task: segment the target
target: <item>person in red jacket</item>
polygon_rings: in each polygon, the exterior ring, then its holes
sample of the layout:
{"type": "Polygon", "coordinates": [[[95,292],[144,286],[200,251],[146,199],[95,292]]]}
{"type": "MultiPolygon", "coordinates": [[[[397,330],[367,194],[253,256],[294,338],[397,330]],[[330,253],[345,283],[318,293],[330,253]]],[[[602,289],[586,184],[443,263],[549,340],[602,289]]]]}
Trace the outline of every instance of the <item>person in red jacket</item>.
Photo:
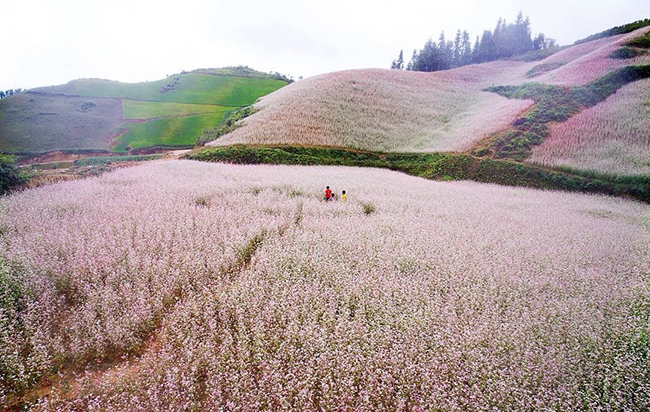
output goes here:
{"type": "Polygon", "coordinates": [[[329,186],[326,186],[325,197],[325,201],[330,201],[332,197],[332,191],[329,186]]]}

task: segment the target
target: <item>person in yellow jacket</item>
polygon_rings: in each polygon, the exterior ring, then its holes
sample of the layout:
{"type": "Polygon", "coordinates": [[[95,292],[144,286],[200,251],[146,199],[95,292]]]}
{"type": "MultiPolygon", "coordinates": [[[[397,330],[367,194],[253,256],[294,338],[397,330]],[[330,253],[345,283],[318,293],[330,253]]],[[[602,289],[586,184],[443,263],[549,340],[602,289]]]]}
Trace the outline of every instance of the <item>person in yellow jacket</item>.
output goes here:
{"type": "Polygon", "coordinates": [[[344,202],[348,201],[347,200],[347,197],[346,192],[344,189],[342,192],[341,200],[344,202]]]}

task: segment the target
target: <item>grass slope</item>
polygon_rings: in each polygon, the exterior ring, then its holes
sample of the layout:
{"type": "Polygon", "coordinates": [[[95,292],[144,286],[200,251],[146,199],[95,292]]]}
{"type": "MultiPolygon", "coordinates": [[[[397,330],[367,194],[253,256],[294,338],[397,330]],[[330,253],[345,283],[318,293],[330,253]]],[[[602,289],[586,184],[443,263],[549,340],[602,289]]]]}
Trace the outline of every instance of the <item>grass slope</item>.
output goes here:
{"type": "Polygon", "coordinates": [[[127,151],[140,148],[154,146],[187,146],[192,147],[204,130],[220,123],[223,119],[228,108],[223,108],[218,112],[190,116],[154,119],[143,123],[122,123],[119,128],[129,130],[117,139],[118,142],[113,151],[120,152],[127,151]]]}
{"type": "Polygon", "coordinates": [[[286,82],[279,80],[233,77],[202,74],[184,74],[152,82],[128,83],[96,79],[85,79],[75,80],[63,85],[34,89],[42,92],[86,96],[109,97],[153,101],[234,106],[245,106],[254,103],[259,97],[270,93],[284,86],[286,82]],[[174,84],[174,88],[162,93],[163,87],[174,84]]]}
{"type": "Polygon", "coordinates": [[[122,121],[122,102],[118,99],[95,98],[93,97],[47,96],[31,93],[21,93],[0,101],[0,151],[19,153],[31,152],[35,153],[56,150],[91,149],[109,149],[111,136],[122,121]]]}
{"type": "Polygon", "coordinates": [[[585,86],[612,71],[630,65],[650,64],[650,55],[640,55],[631,59],[613,59],[608,56],[627,42],[645,34],[649,29],[643,26],[635,31],[565,48],[539,62],[501,61],[463,67],[451,70],[429,73],[374,69],[335,72],[309,78],[290,85],[262,99],[255,105],[256,113],[239,123],[240,127],[222,136],[218,133],[208,133],[202,138],[219,137],[209,145],[258,144],[319,145],[394,152],[430,151],[464,151],[496,132],[505,129],[531,105],[532,101],[512,105],[485,92],[492,85],[522,85],[532,77],[538,82],[566,87],[585,86]]]}
{"type": "Polygon", "coordinates": [[[123,99],[124,109],[124,115],[125,119],[147,119],[170,116],[181,116],[194,114],[213,113],[220,113],[226,110],[233,110],[237,108],[233,107],[216,105],[192,104],[168,102],[159,102],[143,101],[123,99]]]}
{"type": "Polygon", "coordinates": [[[481,90],[490,85],[523,76],[529,68],[527,63],[501,61],[480,65],[469,66],[443,72],[427,73],[377,69],[351,70],[315,76],[292,84],[262,99],[254,106],[257,112],[243,121],[243,126],[215,141],[213,145],[246,144],[294,144],[344,146],[368,150],[399,151],[464,150],[477,141],[506,126],[533,102],[514,103],[481,90]]]}
{"type": "Polygon", "coordinates": [[[577,169],[604,172],[612,174],[632,175],[641,174],[650,175],[650,79],[644,79],[624,86],[601,103],[585,110],[564,122],[551,125],[549,137],[539,146],[533,148],[533,154],[526,160],[547,166],[562,166],[577,169]]]}
{"type": "Polygon", "coordinates": [[[537,83],[528,83],[518,86],[501,86],[489,88],[488,90],[509,98],[533,100],[536,105],[523,117],[517,119],[511,129],[496,134],[481,145],[473,150],[474,154],[481,156],[522,161],[530,156],[533,147],[542,144],[549,135],[548,125],[552,122],[564,122],[577,113],[584,107],[593,107],[600,103],[626,84],[640,80],[650,78],[650,65],[642,66],[629,66],[613,71],[593,82],[583,87],[564,88],[556,86],[537,83]]]}
{"type": "Polygon", "coordinates": [[[115,147],[114,137],[127,130],[117,141],[117,151],[148,146],[193,146],[204,130],[219,125],[227,112],[252,104],[260,97],[286,85],[287,81],[277,79],[282,75],[268,74],[269,78],[262,78],[259,72],[248,70],[259,78],[226,76],[222,73],[238,73],[237,68],[218,74],[185,73],[157,81],[130,84],[112,81],[92,79],[75,80],[64,85],[38,88],[0,102],[0,151],[24,153],[40,153],[57,150],[106,150],[115,147]],[[151,120],[150,124],[134,124],[123,120],[151,120]],[[179,116],[173,120],[159,118],[179,116]]]}

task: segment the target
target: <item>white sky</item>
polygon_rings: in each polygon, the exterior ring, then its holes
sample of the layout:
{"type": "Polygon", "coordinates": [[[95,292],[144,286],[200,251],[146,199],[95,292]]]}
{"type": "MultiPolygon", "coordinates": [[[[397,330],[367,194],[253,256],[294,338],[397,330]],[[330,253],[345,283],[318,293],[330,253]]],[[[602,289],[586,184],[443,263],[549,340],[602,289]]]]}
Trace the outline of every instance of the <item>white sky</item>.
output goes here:
{"type": "Polygon", "coordinates": [[[182,70],[243,64],[264,71],[277,71],[298,77],[351,68],[387,67],[403,47],[407,61],[415,47],[420,49],[429,36],[437,39],[442,29],[450,39],[458,28],[467,29],[473,39],[485,29],[492,29],[500,16],[512,22],[520,9],[531,18],[533,34],[541,31],[564,45],[610,27],[650,17],[650,0],[401,0],[392,2],[343,0],[314,1],[302,0],[249,1],[191,0],[173,1],[128,0],[0,0],[0,89],[34,87],[65,83],[76,78],[93,77],[132,82],[159,79],[182,70]]]}

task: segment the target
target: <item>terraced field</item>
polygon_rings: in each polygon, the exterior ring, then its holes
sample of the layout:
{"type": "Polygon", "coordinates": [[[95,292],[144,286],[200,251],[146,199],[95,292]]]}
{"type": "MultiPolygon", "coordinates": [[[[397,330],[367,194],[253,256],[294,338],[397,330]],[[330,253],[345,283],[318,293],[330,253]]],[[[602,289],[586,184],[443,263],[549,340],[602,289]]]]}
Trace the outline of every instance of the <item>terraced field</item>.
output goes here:
{"type": "Polygon", "coordinates": [[[175,75],[162,80],[132,84],[98,79],[84,79],[72,81],[64,85],[38,88],[0,101],[0,151],[19,153],[41,153],[56,150],[111,150],[119,152],[150,146],[182,147],[194,145],[204,129],[219,125],[228,111],[254,103],[257,99],[284,86],[287,82],[270,78],[251,78],[210,74],[206,72],[175,75]]]}
{"type": "Polygon", "coordinates": [[[232,110],[237,107],[199,104],[192,104],[168,102],[154,102],[123,99],[124,111],[124,119],[150,119],[171,116],[178,116],[222,112],[223,109],[232,110]]]}
{"type": "Polygon", "coordinates": [[[279,80],[247,78],[189,73],[169,77],[158,81],[135,83],[126,83],[97,79],[81,79],[72,81],[64,85],[39,88],[33,89],[35,91],[58,94],[101,97],[122,98],[138,100],[234,106],[244,106],[254,103],[257,98],[270,93],[287,84],[279,80]],[[163,93],[165,86],[175,85],[163,93]]]}
{"type": "Polygon", "coordinates": [[[223,119],[225,114],[230,108],[219,106],[209,106],[214,112],[201,114],[158,118],[140,122],[123,122],[119,128],[126,131],[117,138],[113,151],[120,152],[146,147],[159,146],[193,146],[196,142],[197,137],[206,129],[220,123],[223,119]]]}

